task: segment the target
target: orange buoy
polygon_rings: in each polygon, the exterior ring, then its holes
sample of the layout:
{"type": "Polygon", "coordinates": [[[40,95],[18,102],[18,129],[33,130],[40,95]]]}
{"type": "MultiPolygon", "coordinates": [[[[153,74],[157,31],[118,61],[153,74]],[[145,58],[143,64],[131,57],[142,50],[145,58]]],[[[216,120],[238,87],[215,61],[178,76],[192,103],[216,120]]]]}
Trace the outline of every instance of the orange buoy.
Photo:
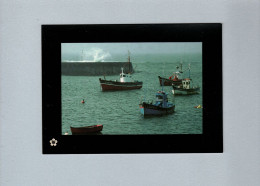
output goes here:
{"type": "Polygon", "coordinates": [[[80,102],[83,104],[85,103],[84,99],[80,102]]]}

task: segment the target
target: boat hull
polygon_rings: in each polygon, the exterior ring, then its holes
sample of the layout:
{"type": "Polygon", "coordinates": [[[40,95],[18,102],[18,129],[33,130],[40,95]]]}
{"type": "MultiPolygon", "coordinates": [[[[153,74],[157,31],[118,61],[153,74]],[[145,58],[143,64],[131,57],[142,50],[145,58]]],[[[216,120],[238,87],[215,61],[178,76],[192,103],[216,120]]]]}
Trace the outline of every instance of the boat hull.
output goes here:
{"type": "Polygon", "coordinates": [[[141,89],[143,83],[141,82],[135,81],[137,82],[121,82],[106,80],[102,80],[101,78],[99,79],[102,90],[102,91],[106,91],[121,90],[126,90],[141,89]]]}
{"type": "Polygon", "coordinates": [[[200,88],[198,87],[196,88],[186,89],[173,87],[172,93],[175,95],[186,95],[199,94],[200,88]]]}
{"type": "Polygon", "coordinates": [[[139,106],[141,110],[140,110],[142,115],[147,116],[158,116],[170,114],[174,113],[175,107],[175,105],[174,105],[170,107],[165,108],[157,106],[143,102],[143,103],[139,105],[139,106]]]}
{"type": "Polygon", "coordinates": [[[71,129],[72,135],[81,135],[92,134],[101,132],[103,128],[103,125],[95,125],[91,126],[81,127],[74,128],[76,127],[70,127],[71,129]]]}
{"type": "Polygon", "coordinates": [[[158,76],[160,85],[160,86],[164,85],[162,86],[167,86],[178,85],[182,84],[182,80],[180,79],[176,80],[172,80],[158,76]]]}

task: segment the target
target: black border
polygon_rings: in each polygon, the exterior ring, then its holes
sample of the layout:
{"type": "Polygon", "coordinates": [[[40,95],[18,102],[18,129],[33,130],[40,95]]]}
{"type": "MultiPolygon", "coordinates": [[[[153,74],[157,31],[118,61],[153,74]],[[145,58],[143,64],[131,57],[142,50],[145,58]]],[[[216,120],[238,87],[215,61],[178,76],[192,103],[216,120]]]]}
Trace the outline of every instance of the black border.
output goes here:
{"type": "Polygon", "coordinates": [[[42,104],[43,122],[42,126],[43,154],[78,154],[123,153],[218,153],[223,152],[223,113],[222,90],[222,24],[218,23],[195,23],[191,24],[112,24],[90,25],[42,25],[42,104]],[[67,135],[61,135],[61,43],[78,43],[90,42],[203,42],[203,48],[203,134],[199,135],[95,135],[77,136],[67,135]],[[50,146],[50,141],[53,137],[58,141],[57,146],[50,146]]]}

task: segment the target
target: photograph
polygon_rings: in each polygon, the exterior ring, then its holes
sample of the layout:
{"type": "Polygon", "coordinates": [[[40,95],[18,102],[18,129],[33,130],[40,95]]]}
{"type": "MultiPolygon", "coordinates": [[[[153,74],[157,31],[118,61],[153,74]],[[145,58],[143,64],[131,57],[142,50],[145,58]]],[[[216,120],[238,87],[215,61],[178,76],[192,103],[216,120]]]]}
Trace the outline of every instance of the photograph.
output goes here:
{"type": "Polygon", "coordinates": [[[125,135],[132,134],[136,135],[149,134],[203,134],[202,128],[203,108],[202,102],[203,98],[202,75],[202,42],[140,42],[126,43],[61,43],[61,78],[62,118],[62,135],[125,135]]]}
{"type": "Polygon", "coordinates": [[[82,25],[42,25],[42,80],[43,90],[42,94],[43,112],[43,154],[49,154],[137,153],[176,153],[223,152],[223,146],[222,71],[222,25],[218,23],[195,23],[193,24],[104,24],[82,25]]]}

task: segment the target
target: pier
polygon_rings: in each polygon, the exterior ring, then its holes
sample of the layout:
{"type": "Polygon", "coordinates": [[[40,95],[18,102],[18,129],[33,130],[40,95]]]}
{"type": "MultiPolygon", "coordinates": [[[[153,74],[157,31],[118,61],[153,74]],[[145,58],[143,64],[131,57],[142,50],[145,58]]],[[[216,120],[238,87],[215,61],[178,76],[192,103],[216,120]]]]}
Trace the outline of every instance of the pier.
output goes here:
{"type": "Polygon", "coordinates": [[[75,76],[91,76],[110,75],[116,75],[120,74],[122,66],[124,69],[125,73],[129,73],[129,72],[133,73],[133,67],[131,62],[78,62],[74,61],[76,62],[62,62],[61,69],[61,71],[62,75],[75,76]]]}

